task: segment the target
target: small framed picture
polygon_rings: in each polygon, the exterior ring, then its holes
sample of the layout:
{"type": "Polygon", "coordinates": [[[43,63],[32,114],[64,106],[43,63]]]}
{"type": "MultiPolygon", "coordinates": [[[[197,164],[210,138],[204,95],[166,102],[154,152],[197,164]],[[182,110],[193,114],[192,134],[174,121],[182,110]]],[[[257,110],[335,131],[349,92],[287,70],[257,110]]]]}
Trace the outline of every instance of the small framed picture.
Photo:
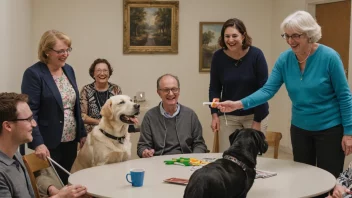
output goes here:
{"type": "Polygon", "coordinates": [[[200,22],[199,29],[200,29],[199,38],[199,72],[210,72],[211,63],[212,57],[215,51],[221,48],[218,43],[219,38],[221,34],[221,30],[224,22],[200,22]]]}

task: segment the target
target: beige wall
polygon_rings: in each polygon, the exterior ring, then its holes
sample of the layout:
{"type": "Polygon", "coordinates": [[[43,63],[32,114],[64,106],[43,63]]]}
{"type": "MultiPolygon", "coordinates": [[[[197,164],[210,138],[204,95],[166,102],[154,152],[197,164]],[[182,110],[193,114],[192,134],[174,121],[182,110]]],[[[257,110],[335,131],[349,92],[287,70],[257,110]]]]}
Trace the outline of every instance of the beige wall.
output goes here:
{"type": "Polygon", "coordinates": [[[132,96],[138,91],[145,91],[147,99],[146,109],[154,106],[161,100],[156,93],[156,78],[165,73],[171,73],[179,76],[181,83],[181,91],[180,102],[196,111],[203,126],[205,139],[208,147],[212,148],[213,135],[210,129],[211,116],[208,108],[202,106],[202,102],[208,100],[209,74],[200,74],[198,71],[199,21],[224,21],[231,17],[237,17],[242,19],[248,27],[248,31],[253,38],[254,44],[263,50],[266,57],[271,57],[271,23],[272,1],[266,0],[180,0],[179,33],[179,53],[175,55],[124,55],[122,51],[123,39],[122,33],[123,13],[122,0],[106,0],[102,1],[94,0],[63,0],[59,1],[33,0],[33,20],[32,24],[33,30],[33,52],[41,35],[46,29],[55,28],[68,34],[73,39],[73,50],[67,62],[74,67],[79,87],[93,81],[88,74],[88,68],[95,58],[102,57],[107,58],[112,64],[115,70],[111,81],[121,86],[123,93],[132,96]],[[57,8],[61,8],[61,12],[56,12],[57,8]]]}
{"type": "Polygon", "coordinates": [[[32,58],[33,50],[32,52],[31,29],[32,22],[31,13],[31,1],[15,0],[0,0],[0,40],[1,45],[0,50],[1,69],[0,76],[0,92],[20,92],[21,81],[24,69],[28,66],[28,63],[32,62],[32,58]]]}
{"type": "MultiPolygon", "coordinates": [[[[60,30],[68,34],[73,40],[73,51],[67,62],[75,68],[79,88],[92,81],[88,74],[88,68],[94,59],[100,57],[107,58],[112,64],[115,70],[111,81],[121,86],[124,94],[132,96],[138,91],[145,91],[147,99],[143,106],[143,110],[153,107],[160,101],[156,93],[156,78],[165,73],[172,73],[178,75],[181,81],[181,93],[180,102],[194,109],[198,115],[203,127],[207,145],[211,150],[213,135],[209,127],[211,119],[208,108],[201,106],[202,102],[207,100],[208,96],[209,74],[200,74],[198,71],[199,21],[223,21],[232,17],[238,17],[244,21],[248,29],[249,34],[253,37],[254,45],[262,49],[269,65],[270,72],[275,61],[281,52],[288,48],[287,44],[280,37],[281,32],[279,28],[281,21],[289,14],[297,10],[302,10],[306,8],[306,0],[180,0],[179,53],[175,55],[123,55],[122,50],[123,39],[122,32],[123,13],[122,0],[63,0],[59,1],[47,0],[34,0],[30,1],[16,0],[1,0],[0,5],[0,24],[4,31],[0,31],[0,38],[3,46],[0,50],[3,66],[0,75],[1,91],[20,91],[21,80],[24,69],[36,61],[37,44],[43,32],[53,28],[60,30]]],[[[269,130],[278,131],[283,133],[282,147],[290,152],[291,147],[289,135],[291,104],[284,85],[270,102],[270,111],[269,130]]],[[[135,146],[139,134],[133,136],[133,142],[135,146]]]]}
{"type": "Polygon", "coordinates": [[[32,61],[31,34],[32,33],[31,28],[32,23],[31,16],[31,1],[15,0],[0,0],[0,40],[1,45],[0,50],[1,69],[0,76],[0,92],[20,92],[20,88],[23,71],[28,65],[32,61]]]}

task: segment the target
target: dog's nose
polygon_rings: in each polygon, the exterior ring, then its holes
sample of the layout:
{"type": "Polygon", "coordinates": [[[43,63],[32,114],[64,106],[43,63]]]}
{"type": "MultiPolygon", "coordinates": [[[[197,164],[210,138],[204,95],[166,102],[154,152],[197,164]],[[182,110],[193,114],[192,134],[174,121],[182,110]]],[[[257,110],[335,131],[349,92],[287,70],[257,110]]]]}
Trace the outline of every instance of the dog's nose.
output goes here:
{"type": "Polygon", "coordinates": [[[137,109],[141,108],[140,107],[140,105],[138,104],[134,104],[134,108],[137,109]]]}

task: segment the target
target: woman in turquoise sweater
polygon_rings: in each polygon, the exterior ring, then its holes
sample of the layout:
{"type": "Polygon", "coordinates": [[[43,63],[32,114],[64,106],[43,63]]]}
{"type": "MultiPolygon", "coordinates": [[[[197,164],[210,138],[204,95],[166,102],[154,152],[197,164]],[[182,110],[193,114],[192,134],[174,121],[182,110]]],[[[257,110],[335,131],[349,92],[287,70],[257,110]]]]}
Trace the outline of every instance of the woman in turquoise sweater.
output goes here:
{"type": "Polygon", "coordinates": [[[304,11],[297,11],[286,18],[281,25],[283,32],[282,36],[290,46],[291,48],[280,55],[266,84],[256,92],[245,98],[239,101],[226,101],[218,104],[218,108],[223,112],[230,112],[240,108],[248,109],[264,103],[273,97],[284,82],[292,103],[291,140],[293,150],[294,160],[295,161],[317,166],[330,172],[336,177],[342,172],[344,161],[344,155],[349,155],[352,150],[352,104],[350,91],[345,74],[342,62],[338,53],[331,48],[317,43],[321,36],[321,28],[310,14],[304,11]]]}

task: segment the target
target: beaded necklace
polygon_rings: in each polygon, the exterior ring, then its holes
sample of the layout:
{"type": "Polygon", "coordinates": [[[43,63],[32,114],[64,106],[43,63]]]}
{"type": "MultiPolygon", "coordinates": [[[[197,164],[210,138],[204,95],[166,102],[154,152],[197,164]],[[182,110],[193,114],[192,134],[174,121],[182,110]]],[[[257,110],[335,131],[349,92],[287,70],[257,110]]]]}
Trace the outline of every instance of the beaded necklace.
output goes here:
{"type": "Polygon", "coordinates": [[[313,47],[311,47],[307,56],[304,60],[300,61],[299,60],[297,56],[296,54],[296,56],[298,63],[301,64],[305,62],[308,58],[310,55],[312,48],[313,47]]]}

